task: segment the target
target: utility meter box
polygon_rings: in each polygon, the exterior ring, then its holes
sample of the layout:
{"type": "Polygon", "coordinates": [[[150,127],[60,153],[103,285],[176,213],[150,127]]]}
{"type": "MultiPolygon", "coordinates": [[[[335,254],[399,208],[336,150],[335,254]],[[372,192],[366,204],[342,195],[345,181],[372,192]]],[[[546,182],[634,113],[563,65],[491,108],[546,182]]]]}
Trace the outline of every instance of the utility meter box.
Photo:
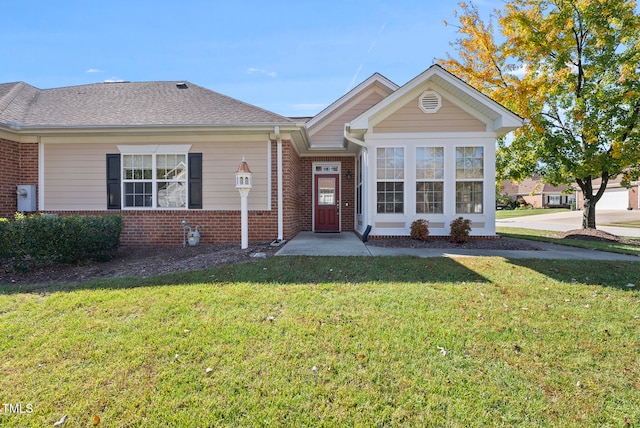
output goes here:
{"type": "Polygon", "coordinates": [[[16,189],[17,199],[17,211],[22,213],[27,212],[36,212],[36,185],[17,185],[17,191],[16,189]]]}

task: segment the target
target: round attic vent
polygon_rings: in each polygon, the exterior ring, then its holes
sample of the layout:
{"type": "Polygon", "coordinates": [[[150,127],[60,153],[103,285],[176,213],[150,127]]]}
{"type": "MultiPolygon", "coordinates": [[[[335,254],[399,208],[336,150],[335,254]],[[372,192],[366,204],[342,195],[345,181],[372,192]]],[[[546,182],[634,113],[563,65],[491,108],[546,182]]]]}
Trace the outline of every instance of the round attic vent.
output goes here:
{"type": "Polygon", "coordinates": [[[420,109],[426,113],[434,113],[438,111],[441,106],[441,97],[437,92],[433,91],[424,91],[419,98],[419,105],[420,109]]]}

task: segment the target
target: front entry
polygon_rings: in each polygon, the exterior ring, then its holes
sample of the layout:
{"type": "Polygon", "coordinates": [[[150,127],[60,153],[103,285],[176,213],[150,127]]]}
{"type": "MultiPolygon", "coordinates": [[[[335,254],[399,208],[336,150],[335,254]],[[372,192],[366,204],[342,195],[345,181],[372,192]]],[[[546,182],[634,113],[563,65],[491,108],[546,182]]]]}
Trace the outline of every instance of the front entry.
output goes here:
{"type": "Polygon", "coordinates": [[[340,207],[339,196],[339,174],[316,174],[315,179],[314,212],[314,230],[317,232],[340,232],[340,215],[339,211],[340,207]]]}

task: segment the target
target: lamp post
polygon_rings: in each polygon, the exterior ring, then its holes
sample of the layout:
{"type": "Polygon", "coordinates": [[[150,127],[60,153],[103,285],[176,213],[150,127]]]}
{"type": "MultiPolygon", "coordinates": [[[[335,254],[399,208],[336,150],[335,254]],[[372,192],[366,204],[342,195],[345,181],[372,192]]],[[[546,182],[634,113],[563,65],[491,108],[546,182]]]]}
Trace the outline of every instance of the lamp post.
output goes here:
{"type": "Polygon", "coordinates": [[[235,174],[236,178],[236,189],[239,191],[241,199],[241,249],[248,249],[248,195],[252,187],[252,174],[243,156],[243,158],[235,174]]]}

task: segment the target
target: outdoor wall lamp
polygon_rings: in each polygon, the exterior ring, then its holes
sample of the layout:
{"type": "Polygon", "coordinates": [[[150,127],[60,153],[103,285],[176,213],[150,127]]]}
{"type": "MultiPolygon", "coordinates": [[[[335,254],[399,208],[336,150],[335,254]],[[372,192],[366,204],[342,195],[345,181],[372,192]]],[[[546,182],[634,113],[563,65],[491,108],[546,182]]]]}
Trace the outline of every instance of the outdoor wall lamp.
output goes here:
{"type": "Polygon", "coordinates": [[[353,176],[351,171],[349,170],[348,170],[345,175],[347,180],[351,180],[353,176]]]}

